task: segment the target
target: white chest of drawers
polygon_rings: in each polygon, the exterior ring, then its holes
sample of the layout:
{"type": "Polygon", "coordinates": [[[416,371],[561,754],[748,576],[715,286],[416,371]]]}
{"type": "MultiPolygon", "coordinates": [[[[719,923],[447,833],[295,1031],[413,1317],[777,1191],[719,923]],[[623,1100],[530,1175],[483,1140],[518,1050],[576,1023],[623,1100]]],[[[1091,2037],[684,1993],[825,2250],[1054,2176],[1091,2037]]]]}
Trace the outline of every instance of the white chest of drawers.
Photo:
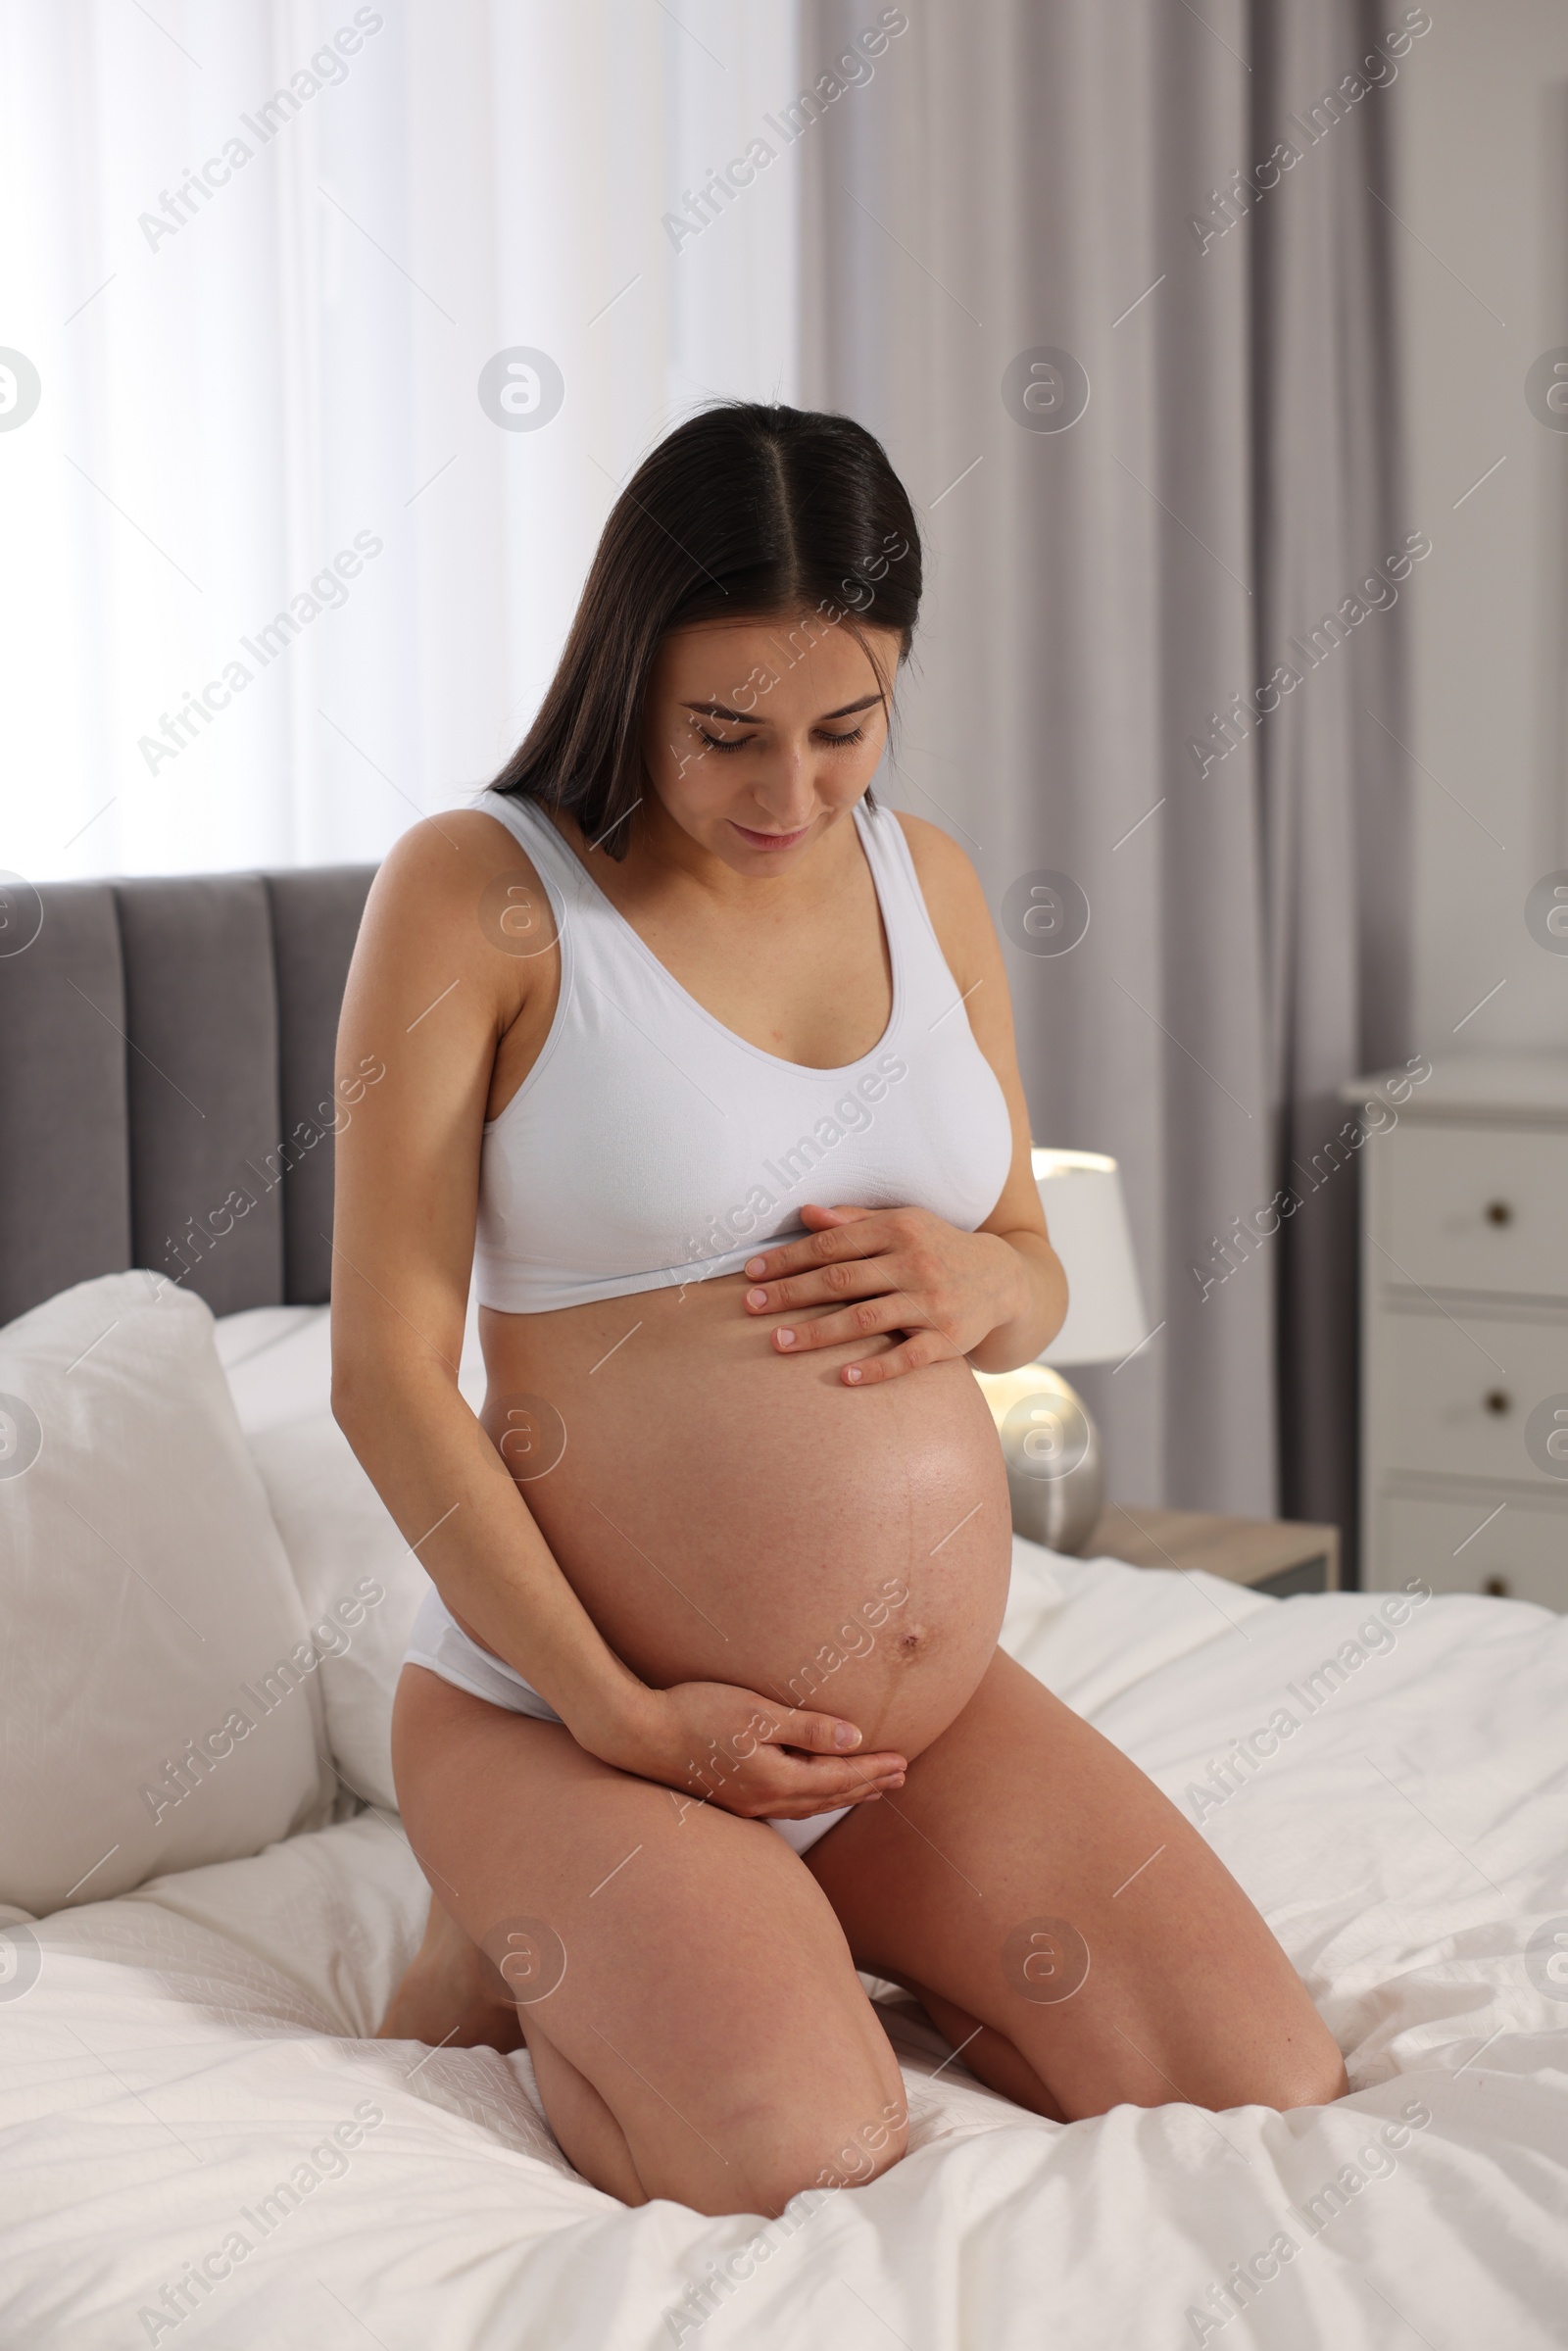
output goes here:
{"type": "Polygon", "coordinates": [[[1440,1062],[1417,1087],[1402,1070],[1343,1088],[1343,1100],[1363,1109],[1361,1228],[1361,1583],[1386,1590],[1420,1575],[1435,1591],[1492,1592],[1568,1610],[1568,1055],[1537,1055],[1440,1062]]]}

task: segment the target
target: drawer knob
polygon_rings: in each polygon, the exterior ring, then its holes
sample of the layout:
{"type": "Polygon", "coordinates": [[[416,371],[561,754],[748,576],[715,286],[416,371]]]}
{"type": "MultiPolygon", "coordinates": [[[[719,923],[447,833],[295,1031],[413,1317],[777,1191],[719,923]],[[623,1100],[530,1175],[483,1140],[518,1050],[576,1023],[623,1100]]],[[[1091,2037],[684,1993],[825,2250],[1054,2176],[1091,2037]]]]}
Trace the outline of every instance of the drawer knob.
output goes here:
{"type": "Polygon", "coordinates": [[[1484,1399],[1486,1409],[1491,1413],[1498,1415],[1506,1414],[1512,1407],[1512,1398],[1508,1393],[1499,1389],[1494,1389],[1486,1393],[1484,1399]]]}
{"type": "Polygon", "coordinates": [[[1510,1203],[1501,1200],[1494,1200],[1487,1204],[1484,1212],[1487,1221],[1494,1226],[1500,1227],[1509,1225],[1513,1219],[1513,1210],[1510,1203]]]}
{"type": "Polygon", "coordinates": [[[1492,1575],[1485,1579],[1482,1588],[1483,1592],[1490,1596],[1509,1596],[1509,1585],[1506,1577],[1499,1575],[1492,1575]]]}

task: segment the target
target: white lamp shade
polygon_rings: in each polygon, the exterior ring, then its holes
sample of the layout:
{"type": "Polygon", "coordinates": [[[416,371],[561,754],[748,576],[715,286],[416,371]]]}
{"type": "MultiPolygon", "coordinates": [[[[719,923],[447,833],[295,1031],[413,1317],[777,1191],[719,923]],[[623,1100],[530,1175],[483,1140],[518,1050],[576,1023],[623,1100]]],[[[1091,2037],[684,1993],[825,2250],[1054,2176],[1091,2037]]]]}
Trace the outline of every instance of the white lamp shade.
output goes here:
{"type": "Polygon", "coordinates": [[[1052,1242],[1065,1269],[1069,1290],[1068,1311],[1062,1329],[1038,1359],[1053,1366],[1123,1360],[1151,1335],[1139,1283],[1117,1162],[1103,1154],[1035,1148],[1032,1166],[1052,1242]]]}

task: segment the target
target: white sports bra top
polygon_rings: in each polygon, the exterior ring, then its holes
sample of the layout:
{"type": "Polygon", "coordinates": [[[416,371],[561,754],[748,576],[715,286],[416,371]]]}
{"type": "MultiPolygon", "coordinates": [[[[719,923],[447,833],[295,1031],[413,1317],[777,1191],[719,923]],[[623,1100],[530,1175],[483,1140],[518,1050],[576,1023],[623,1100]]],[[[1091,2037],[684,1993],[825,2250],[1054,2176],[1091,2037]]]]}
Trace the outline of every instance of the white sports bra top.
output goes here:
{"type": "Polygon", "coordinates": [[[540,1312],[738,1271],[760,1245],[801,1236],[800,1204],[921,1205],[962,1230],[974,1230],[997,1203],[1011,1161],[1010,1120],[1000,1084],[976,1043],[927,912],[904,831],[891,809],[852,809],[881,908],[892,967],[892,1011],[882,1039],[856,1063],[828,1070],[792,1063],[744,1041],[706,1010],[664,968],[534,803],[486,792],[473,805],[506,825],[527,854],[549,895],[560,942],[562,984],[545,1046],[514,1097],[483,1132],[474,1274],[477,1302],[506,1312],[540,1312]]]}

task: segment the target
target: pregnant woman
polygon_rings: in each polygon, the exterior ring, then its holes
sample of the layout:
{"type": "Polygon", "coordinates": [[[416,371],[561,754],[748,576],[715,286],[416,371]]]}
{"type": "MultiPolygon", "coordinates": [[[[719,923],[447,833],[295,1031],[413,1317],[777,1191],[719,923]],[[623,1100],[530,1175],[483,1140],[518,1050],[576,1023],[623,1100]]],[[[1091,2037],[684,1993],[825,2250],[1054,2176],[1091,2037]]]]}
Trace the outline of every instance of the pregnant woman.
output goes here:
{"type": "Polygon", "coordinates": [[[388,1070],[337,1146],[334,1411],[431,1580],[394,1704],[393,1756],[405,1829],[433,1890],[426,1935],[381,2028],[385,2036],[527,2049],[559,2143],[585,2179],[631,2205],[665,2196],[708,2213],[776,2213],[803,2187],[865,2181],[901,2158],[908,2130],[898,2063],[857,1969],[906,1986],[982,2081],[1035,2113],[1064,2121],[1128,2103],[1315,2105],[1346,2089],[1339,2052],[1269,1929],[1197,1833],[1139,1770],[998,1647],[1011,1558],[1007,1485],[997,1432],[973,1373],[1031,1361],[1061,1324],[1066,1287],[1038,1204],[1004,964],[974,870],[944,833],[873,803],[898,666],[909,653],[921,585],[916,521],[878,442],[847,417],[729,403],[683,423],[638,468],[611,514],[554,681],[522,748],[475,808],[416,824],[386,858],[371,892],[343,1008],[344,1066],[373,1051],[388,1070]],[[476,1420],[456,1381],[471,1269],[489,1385],[476,1420]]]}

